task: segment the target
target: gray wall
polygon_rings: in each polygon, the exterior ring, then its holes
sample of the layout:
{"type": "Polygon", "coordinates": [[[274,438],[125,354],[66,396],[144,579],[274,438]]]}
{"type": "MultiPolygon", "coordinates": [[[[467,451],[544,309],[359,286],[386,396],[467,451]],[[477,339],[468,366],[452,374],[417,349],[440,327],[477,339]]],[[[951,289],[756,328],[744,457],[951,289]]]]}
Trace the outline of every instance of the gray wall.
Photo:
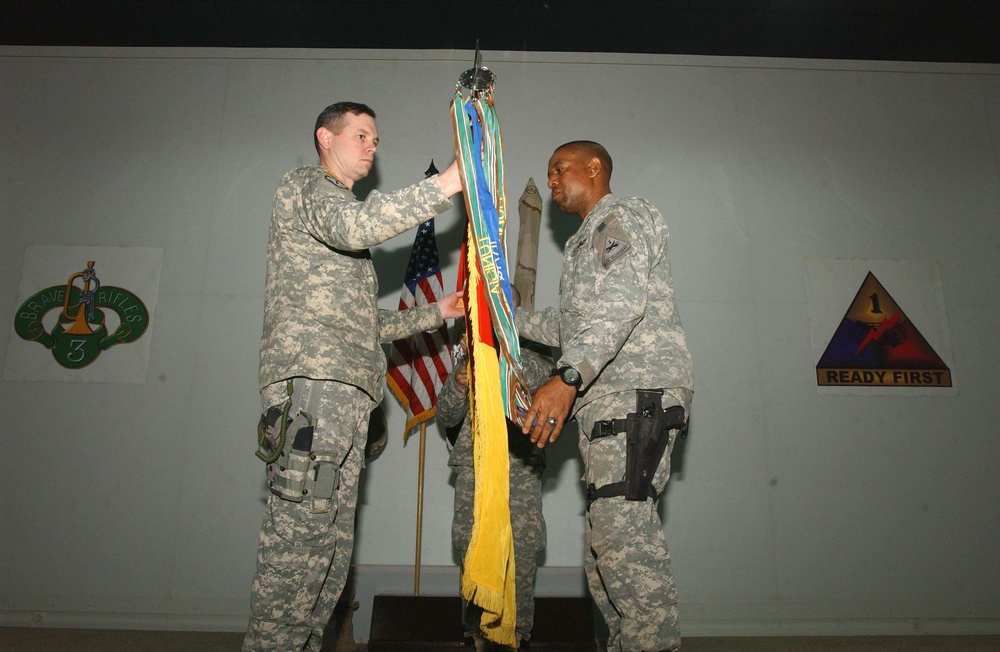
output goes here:
{"type": "MultiPolygon", "coordinates": [[[[1000,632],[999,407],[995,398],[1000,279],[1000,66],[979,66],[486,52],[483,61],[496,72],[509,199],[515,203],[530,175],[541,185],[552,147],[577,137],[602,141],[615,157],[614,191],[645,196],[661,209],[669,223],[677,297],[697,369],[692,435],[675,460],[678,468],[663,508],[688,633],[1000,632]],[[817,390],[813,368],[862,279],[849,278],[830,321],[813,323],[807,268],[814,261],[913,263],[935,267],[943,305],[915,313],[944,323],[947,340],[930,341],[952,366],[957,388],[932,392],[830,394],[817,390]]],[[[375,107],[382,137],[373,185],[386,190],[416,181],[432,157],[441,170],[453,157],[448,104],[459,74],[471,64],[470,52],[30,49],[2,47],[0,61],[0,304],[11,345],[25,249],[42,244],[162,248],[163,264],[145,382],[138,384],[1,381],[4,454],[0,476],[0,624],[242,629],[265,490],[253,450],[266,234],[272,191],[283,170],[316,160],[309,133],[317,113],[332,100],[355,99],[375,107]]],[[[389,398],[391,444],[363,478],[357,550],[361,606],[355,631],[367,638],[371,594],[412,591],[419,436],[402,443],[402,410],[389,398]]],[[[539,593],[582,595],[582,497],[575,443],[569,435],[551,450],[544,499],[549,535],[539,593]]],[[[452,494],[442,434],[432,422],[426,434],[422,593],[452,593],[458,585],[449,532],[452,494]]],[[[556,305],[561,245],[579,222],[554,210],[545,195],[537,305],[556,305]]],[[[412,231],[376,249],[384,307],[395,307],[412,231]]],[[[437,219],[447,286],[455,282],[461,210],[437,219]]],[[[516,243],[516,223],[507,234],[511,257],[516,243]]]]}

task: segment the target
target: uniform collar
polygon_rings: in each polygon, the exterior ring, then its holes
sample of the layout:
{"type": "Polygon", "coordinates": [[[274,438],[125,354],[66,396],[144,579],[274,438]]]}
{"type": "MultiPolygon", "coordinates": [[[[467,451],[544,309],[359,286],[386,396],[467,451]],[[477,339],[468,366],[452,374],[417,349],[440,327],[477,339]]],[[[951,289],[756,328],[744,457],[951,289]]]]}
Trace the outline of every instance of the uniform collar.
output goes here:
{"type": "Polygon", "coordinates": [[[608,193],[601,198],[592,208],[583,221],[586,222],[591,219],[595,215],[602,214],[604,211],[606,206],[614,201],[615,197],[612,193],[608,193]]]}
{"type": "Polygon", "coordinates": [[[320,166],[320,169],[324,171],[326,178],[335,185],[341,188],[346,190],[350,190],[343,181],[342,181],[332,172],[326,167],[320,166]]]}

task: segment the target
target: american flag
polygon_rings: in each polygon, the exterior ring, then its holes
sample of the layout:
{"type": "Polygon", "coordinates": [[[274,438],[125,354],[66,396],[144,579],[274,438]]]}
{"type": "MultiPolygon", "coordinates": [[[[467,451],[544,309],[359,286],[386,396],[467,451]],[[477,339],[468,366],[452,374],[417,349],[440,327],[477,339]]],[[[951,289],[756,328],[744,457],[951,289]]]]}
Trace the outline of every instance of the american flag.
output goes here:
{"type": "MultiPolygon", "coordinates": [[[[404,438],[412,428],[434,416],[437,394],[452,369],[452,358],[447,327],[443,325],[438,329],[393,342],[390,352],[387,377],[389,387],[406,410],[407,417],[404,438]]],[[[400,310],[435,302],[444,295],[433,218],[418,228],[408,265],[399,304],[400,310]]]]}

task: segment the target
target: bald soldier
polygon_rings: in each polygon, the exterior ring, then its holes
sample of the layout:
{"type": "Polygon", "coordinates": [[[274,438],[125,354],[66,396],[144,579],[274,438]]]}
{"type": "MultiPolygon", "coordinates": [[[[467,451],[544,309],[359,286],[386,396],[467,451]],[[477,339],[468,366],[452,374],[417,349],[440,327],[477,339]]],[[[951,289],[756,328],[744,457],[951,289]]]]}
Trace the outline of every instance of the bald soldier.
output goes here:
{"type": "Polygon", "coordinates": [[[539,448],[556,440],[568,418],[578,420],[588,499],[585,521],[585,569],[590,592],[609,628],[608,652],[669,652],[680,649],[676,588],[656,502],[665,489],[670,472],[669,459],[676,437],[683,433],[692,397],[692,363],[676,308],[667,248],[668,228],[657,208],[641,198],[621,198],[611,194],[612,159],[604,147],[592,141],[575,141],[556,148],[548,163],[548,183],[553,201],[563,213],[579,215],[583,223],[566,244],[561,276],[559,308],[516,311],[519,335],[561,349],[556,373],[536,391],[523,423],[523,430],[539,448]]]}

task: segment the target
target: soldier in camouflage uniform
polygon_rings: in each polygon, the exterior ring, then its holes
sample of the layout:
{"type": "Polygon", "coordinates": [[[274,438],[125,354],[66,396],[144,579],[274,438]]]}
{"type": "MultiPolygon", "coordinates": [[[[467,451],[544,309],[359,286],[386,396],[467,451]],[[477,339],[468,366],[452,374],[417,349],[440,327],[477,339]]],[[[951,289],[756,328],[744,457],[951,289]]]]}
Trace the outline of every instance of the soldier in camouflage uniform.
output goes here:
{"type": "Polygon", "coordinates": [[[667,249],[668,227],[658,210],[643,199],[615,197],[610,190],[612,162],[606,150],[596,142],[578,141],[558,147],[548,162],[548,186],[559,210],[582,217],[582,225],[566,244],[560,284],[560,309],[517,310],[517,323],[520,335],[561,349],[557,375],[536,391],[522,428],[539,447],[556,440],[567,418],[578,420],[589,502],[585,523],[585,568],[590,591],[609,628],[609,652],[648,652],[680,649],[676,591],[656,500],[663,493],[670,473],[669,456],[679,429],[665,430],[666,444],[651,481],[651,500],[627,500],[623,494],[597,497],[625,479],[627,437],[614,422],[637,413],[637,389],[662,391],[662,409],[680,404],[689,415],[693,384],[691,359],[675,304],[667,249]]]}
{"type": "MultiPolygon", "coordinates": [[[[520,648],[528,648],[534,613],[534,587],[537,565],[537,556],[545,546],[547,533],[542,511],[541,488],[545,464],[544,451],[534,445],[509,422],[509,501],[514,545],[516,608],[516,639],[520,648]]],[[[438,395],[436,413],[439,422],[452,432],[457,431],[454,442],[449,441],[451,448],[448,463],[456,473],[452,542],[464,557],[471,541],[475,483],[471,421],[468,417],[468,364],[460,364],[452,371],[438,395]]],[[[552,359],[522,347],[523,369],[529,388],[534,390],[549,378],[553,367],[552,359]]],[[[466,637],[474,640],[477,651],[487,644],[480,632],[481,608],[469,603],[462,597],[462,620],[466,637]]]]}
{"type": "Polygon", "coordinates": [[[323,633],[345,584],[352,554],[358,482],[363,465],[369,414],[381,401],[386,362],[380,343],[439,327],[447,319],[462,315],[457,292],[434,304],[400,312],[377,309],[378,284],[368,249],[450,208],[450,197],[462,189],[456,166],[409,187],[390,193],[371,192],[363,203],[352,194],[353,185],[371,170],[378,140],[374,112],[363,104],[337,103],[320,113],[313,136],[321,165],[297,168],[284,175],[275,194],[268,242],[264,321],[260,353],[259,381],[263,409],[278,408],[277,416],[262,424],[263,449],[281,456],[267,466],[270,494],[261,531],[251,599],[251,613],[243,651],[321,650],[323,633]],[[275,439],[282,423],[290,423],[286,437],[275,439]]]}

